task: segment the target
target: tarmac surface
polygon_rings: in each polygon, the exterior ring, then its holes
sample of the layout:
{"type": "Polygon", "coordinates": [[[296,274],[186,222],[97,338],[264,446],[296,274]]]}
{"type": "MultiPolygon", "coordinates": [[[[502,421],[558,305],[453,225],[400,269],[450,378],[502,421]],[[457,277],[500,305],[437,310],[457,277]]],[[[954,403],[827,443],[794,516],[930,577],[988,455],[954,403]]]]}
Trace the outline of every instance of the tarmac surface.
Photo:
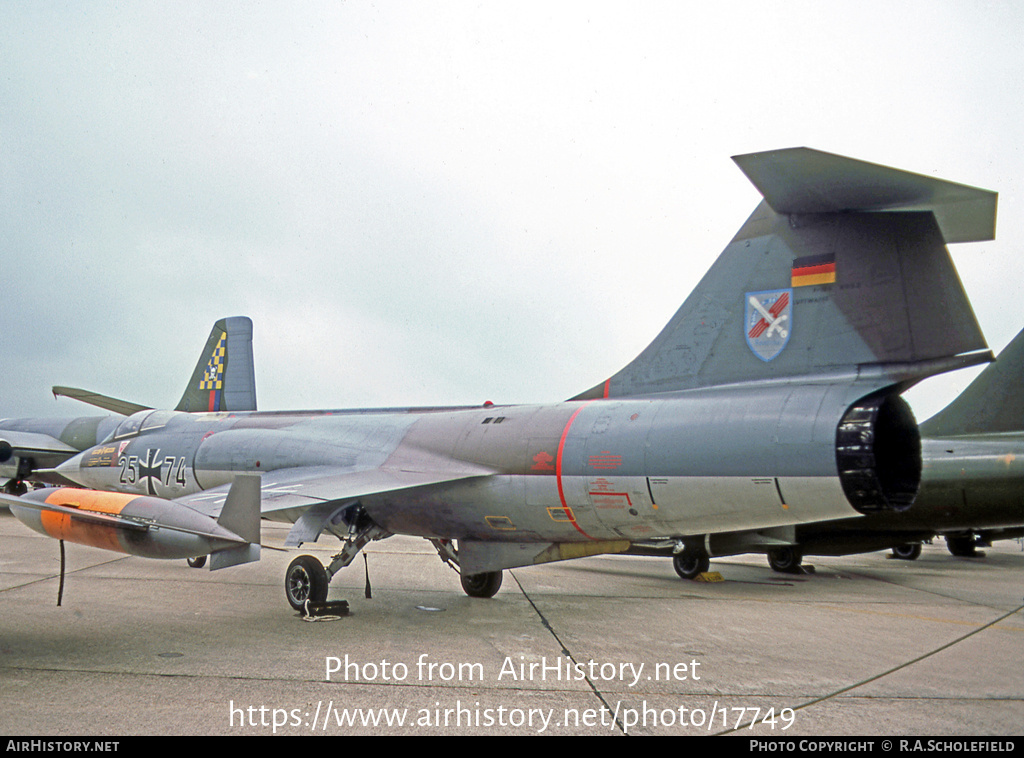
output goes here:
{"type": "MultiPolygon", "coordinates": [[[[982,558],[953,558],[939,539],[914,562],[890,560],[885,553],[807,560],[816,573],[796,576],[772,573],[762,555],[712,560],[724,582],[702,583],[679,580],[667,559],[605,556],[507,571],[501,591],[489,601],[465,597],[457,577],[424,540],[397,537],[373,544],[333,581],[329,600],[348,599],[350,615],[316,622],[303,621],[284,601],[283,573],[294,554],[265,548],[261,562],[219,571],[189,569],[182,561],[154,561],[68,544],[62,605],[58,608],[59,542],[35,534],[0,509],[0,736],[397,734],[576,735],[720,734],[787,737],[834,735],[1021,735],[1024,706],[1024,556],[1020,541],[999,542],[982,558]],[[364,597],[367,569],[373,598],[364,597]]],[[[265,524],[264,545],[281,545],[288,528],[265,524]]],[[[306,551],[327,559],[340,543],[326,542],[306,551]]]]}

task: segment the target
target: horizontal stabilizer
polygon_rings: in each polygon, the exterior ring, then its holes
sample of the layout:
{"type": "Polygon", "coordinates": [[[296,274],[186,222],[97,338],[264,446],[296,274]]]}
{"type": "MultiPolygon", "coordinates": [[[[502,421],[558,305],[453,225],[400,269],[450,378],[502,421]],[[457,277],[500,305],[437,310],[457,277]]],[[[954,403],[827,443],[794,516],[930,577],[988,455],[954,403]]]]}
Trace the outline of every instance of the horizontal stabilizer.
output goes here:
{"type": "Polygon", "coordinates": [[[52,390],[54,397],[62,396],[67,397],[122,415],[129,416],[137,412],[152,409],[150,407],[111,397],[83,389],[60,386],[53,386],[52,390]]]}
{"type": "MultiPolygon", "coordinates": [[[[256,411],[256,403],[252,341],[252,321],[246,317],[232,317],[216,321],[187,387],[175,410],[190,412],[229,411],[256,411]]],[[[83,389],[63,386],[55,386],[51,388],[55,397],[64,396],[122,415],[129,416],[140,411],[152,410],[151,406],[142,405],[83,389]]]]}
{"type": "Polygon", "coordinates": [[[732,158],[778,214],[833,213],[856,211],[930,211],[934,213],[946,243],[982,241],[995,239],[997,193],[939,179],[807,148],[791,148],[737,156],[732,158]]]}

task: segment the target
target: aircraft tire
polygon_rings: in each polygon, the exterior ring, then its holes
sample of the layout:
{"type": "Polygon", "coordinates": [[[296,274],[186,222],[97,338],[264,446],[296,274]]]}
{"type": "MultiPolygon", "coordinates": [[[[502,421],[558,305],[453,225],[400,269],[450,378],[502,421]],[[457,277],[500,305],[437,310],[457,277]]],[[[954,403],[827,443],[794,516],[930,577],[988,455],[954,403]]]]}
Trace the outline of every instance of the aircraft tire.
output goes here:
{"type": "Polygon", "coordinates": [[[958,557],[978,557],[982,554],[977,551],[975,539],[973,535],[961,536],[955,536],[947,535],[945,538],[948,550],[951,555],[958,557]]]}
{"type": "Polygon", "coordinates": [[[892,547],[892,557],[897,559],[911,561],[915,560],[921,555],[922,547],[920,543],[907,543],[892,547]]]}
{"type": "Polygon", "coordinates": [[[326,570],[319,560],[313,556],[307,555],[301,555],[293,560],[286,571],[285,580],[285,591],[288,602],[296,611],[303,611],[306,601],[317,603],[322,603],[326,601],[329,583],[326,570]]]}
{"type": "Polygon", "coordinates": [[[788,546],[769,551],[767,555],[768,562],[772,570],[779,573],[798,574],[802,572],[801,566],[803,558],[802,552],[798,547],[792,546],[788,546]]]}
{"type": "Polygon", "coordinates": [[[502,584],[503,574],[502,570],[494,572],[485,572],[477,574],[461,574],[461,583],[464,590],[468,596],[479,598],[491,598],[497,593],[502,584]]]}
{"type": "Polygon", "coordinates": [[[189,567],[199,569],[204,567],[207,561],[207,557],[205,555],[187,559],[187,563],[189,567]]]}
{"type": "Polygon", "coordinates": [[[20,497],[28,492],[28,486],[24,481],[16,479],[12,479],[3,485],[3,491],[4,493],[20,497]]]}
{"type": "Polygon", "coordinates": [[[682,579],[692,580],[701,574],[707,572],[710,567],[710,559],[704,552],[696,552],[684,551],[684,552],[673,555],[672,561],[674,570],[682,579]]]}

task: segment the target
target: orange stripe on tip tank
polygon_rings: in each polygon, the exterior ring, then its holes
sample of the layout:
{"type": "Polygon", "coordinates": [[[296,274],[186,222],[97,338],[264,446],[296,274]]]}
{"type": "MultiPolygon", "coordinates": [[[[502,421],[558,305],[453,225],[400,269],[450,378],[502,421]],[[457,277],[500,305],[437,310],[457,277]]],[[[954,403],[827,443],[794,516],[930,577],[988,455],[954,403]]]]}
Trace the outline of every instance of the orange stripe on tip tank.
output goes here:
{"type": "Polygon", "coordinates": [[[45,503],[53,505],[58,505],[109,514],[119,514],[128,503],[140,497],[139,495],[98,491],[70,488],[60,488],[46,498],[45,503]]]}
{"type": "MultiPolygon", "coordinates": [[[[40,514],[41,522],[45,530],[51,537],[79,544],[88,545],[121,552],[126,552],[119,542],[117,527],[84,522],[75,521],[68,515],[44,510],[40,514]]],[[[108,514],[118,515],[127,504],[140,496],[117,493],[101,492],[69,488],[60,488],[46,498],[45,502],[49,504],[108,514]]]]}

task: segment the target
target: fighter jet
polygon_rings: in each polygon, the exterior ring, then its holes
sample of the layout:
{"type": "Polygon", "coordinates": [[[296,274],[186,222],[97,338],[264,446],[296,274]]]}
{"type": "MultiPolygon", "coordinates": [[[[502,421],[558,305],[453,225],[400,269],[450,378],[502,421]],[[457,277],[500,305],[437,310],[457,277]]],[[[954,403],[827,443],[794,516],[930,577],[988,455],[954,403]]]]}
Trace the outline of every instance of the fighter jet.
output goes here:
{"type": "MultiPolygon", "coordinates": [[[[108,437],[126,416],[151,411],[151,407],[77,388],[56,386],[52,388],[53,396],[67,396],[109,411],[119,415],[57,418],[0,419],[0,482],[8,494],[22,494],[28,490],[27,483],[71,484],[52,469],[59,464],[108,437]]],[[[176,410],[181,412],[250,411],[257,410],[252,349],[252,321],[245,316],[218,320],[214,325],[176,410]]]]}
{"type": "Polygon", "coordinates": [[[921,425],[925,454],[926,468],[919,497],[920,509],[915,515],[919,522],[929,524],[944,537],[950,554],[966,557],[976,555],[975,547],[991,544],[992,540],[1024,536],[1024,334],[1023,330],[962,394],[943,410],[921,425]]]}
{"type": "MultiPolygon", "coordinates": [[[[909,508],[920,486],[922,461],[919,428],[901,392],[926,376],[992,360],[946,248],[946,243],[994,238],[996,193],[812,150],[796,148],[737,156],[735,162],[765,197],[655,341],[621,371],[570,400],[547,405],[377,409],[307,412],[189,412],[142,410],[129,416],[98,444],[58,464],[53,473],[102,493],[76,505],[67,488],[26,494],[36,513],[60,502],[51,517],[74,520],[73,508],[114,511],[128,508],[124,494],[156,500],[217,520],[231,500],[238,520],[256,505],[236,481],[242,473],[260,475],[259,511],[263,518],[292,524],[286,546],[313,542],[328,531],[344,543],[326,569],[314,556],[298,556],[285,572],[286,597],[294,609],[326,598],[330,580],[370,542],[396,534],[424,536],[459,573],[466,594],[487,598],[498,592],[504,569],[624,550],[637,543],[665,534],[684,556],[702,550],[713,535],[784,527],[909,508]]],[[[234,549],[228,562],[242,562],[250,538],[234,549]]]]}
{"type": "Polygon", "coordinates": [[[893,557],[911,561],[920,555],[922,542],[943,535],[950,554],[960,557],[977,556],[977,548],[997,540],[1024,536],[1024,331],[948,406],[920,426],[923,446],[923,475],[920,491],[913,507],[904,513],[873,514],[857,519],[796,526],[792,542],[768,549],[768,561],[774,570],[786,573],[800,572],[804,555],[843,555],[891,548],[893,557]]]}

